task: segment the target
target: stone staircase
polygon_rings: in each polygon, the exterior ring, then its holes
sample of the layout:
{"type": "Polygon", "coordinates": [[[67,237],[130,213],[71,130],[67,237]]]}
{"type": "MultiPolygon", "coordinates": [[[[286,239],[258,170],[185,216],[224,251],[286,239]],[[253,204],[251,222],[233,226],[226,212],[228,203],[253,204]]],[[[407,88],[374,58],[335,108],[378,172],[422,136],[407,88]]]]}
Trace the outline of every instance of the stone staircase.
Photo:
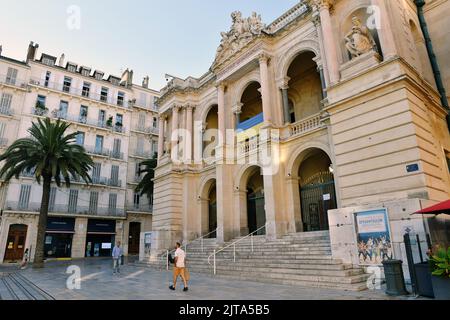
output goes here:
{"type": "MultiPolygon", "coordinates": [[[[357,269],[338,260],[332,259],[329,232],[320,232],[288,234],[280,239],[268,241],[264,236],[253,236],[253,252],[250,238],[245,238],[236,244],[236,259],[234,263],[233,246],[218,253],[216,257],[216,277],[278,284],[295,285],[307,287],[332,288],[355,291],[365,290],[367,286],[366,282],[369,276],[361,269],[357,269]]],[[[214,249],[219,250],[238,240],[238,238],[221,246],[217,245],[215,239],[205,239],[202,252],[200,240],[187,246],[187,263],[191,272],[205,273],[213,275],[213,257],[208,264],[208,257],[213,253],[214,249]]],[[[145,265],[156,267],[161,270],[166,268],[165,256],[153,264],[146,263],[145,265]]]]}

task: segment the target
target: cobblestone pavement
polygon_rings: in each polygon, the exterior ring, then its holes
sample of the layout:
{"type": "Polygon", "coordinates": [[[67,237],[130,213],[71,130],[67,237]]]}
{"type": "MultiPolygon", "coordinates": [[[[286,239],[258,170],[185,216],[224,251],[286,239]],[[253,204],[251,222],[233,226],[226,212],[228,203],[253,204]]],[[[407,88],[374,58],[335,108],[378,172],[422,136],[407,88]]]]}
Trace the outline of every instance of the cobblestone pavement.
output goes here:
{"type": "MultiPolygon", "coordinates": [[[[172,273],[164,271],[159,271],[130,264],[122,266],[120,275],[112,275],[112,262],[108,259],[87,259],[63,262],[49,262],[44,269],[36,270],[29,267],[25,270],[20,271],[20,274],[53,296],[56,300],[166,300],[170,299],[183,300],[365,300],[400,299],[416,299],[410,296],[399,298],[388,297],[382,290],[368,290],[361,292],[351,292],[339,290],[310,288],[270,284],[215,278],[209,275],[192,273],[188,292],[182,292],[182,282],[178,284],[176,292],[172,292],[168,288],[172,273]],[[67,268],[72,265],[78,266],[81,271],[81,290],[71,290],[67,288],[66,283],[70,274],[66,273],[67,268]]],[[[12,271],[12,267],[0,267],[0,272],[12,271]]]]}

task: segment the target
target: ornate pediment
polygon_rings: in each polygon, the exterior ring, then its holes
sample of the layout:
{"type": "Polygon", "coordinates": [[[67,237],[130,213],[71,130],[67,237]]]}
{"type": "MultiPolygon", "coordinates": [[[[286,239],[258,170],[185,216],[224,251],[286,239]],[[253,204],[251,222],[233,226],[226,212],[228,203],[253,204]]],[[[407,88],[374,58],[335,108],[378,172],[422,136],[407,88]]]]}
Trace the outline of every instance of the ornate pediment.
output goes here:
{"type": "Polygon", "coordinates": [[[254,11],[251,16],[243,19],[241,11],[236,11],[231,14],[232,24],[230,31],[221,33],[222,39],[216,55],[215,62],[214,64],[228,57],[233,55],[255,38],[261,35],[266,26],[262,21],[261,16],[254,11]]]}

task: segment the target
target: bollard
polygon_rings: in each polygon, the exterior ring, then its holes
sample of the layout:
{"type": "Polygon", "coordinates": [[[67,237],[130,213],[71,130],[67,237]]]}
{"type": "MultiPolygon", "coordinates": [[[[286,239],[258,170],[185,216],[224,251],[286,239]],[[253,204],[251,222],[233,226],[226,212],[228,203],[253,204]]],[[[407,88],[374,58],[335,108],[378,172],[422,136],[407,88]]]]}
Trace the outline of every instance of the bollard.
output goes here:
{"type": "Polygon", "coordinates": [[[386,281],[386,295],[396,296],[407,295],[409,294],[406,289],[402,266],[403,262],[400,260],[387,260],[382,262],[383,264],[386,281]]]}

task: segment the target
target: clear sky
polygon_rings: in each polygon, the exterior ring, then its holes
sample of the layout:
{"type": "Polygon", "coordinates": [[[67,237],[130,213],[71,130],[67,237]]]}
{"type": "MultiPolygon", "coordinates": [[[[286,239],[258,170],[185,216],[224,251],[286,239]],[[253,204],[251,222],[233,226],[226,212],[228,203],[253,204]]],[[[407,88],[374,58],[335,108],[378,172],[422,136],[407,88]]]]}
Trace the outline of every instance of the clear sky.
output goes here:
{"type": "Polygon", "coordinates": [[[165,85],[164,73],[167,73],[184,78],[190,75],[198,77],[208,70],[214,58],[216,49],[220,42],[220,32],[229,30],[231,23],[230,13],[235,10],[241,10],[246,17],[255,11],[262,15],[263,21],[268,24],[296,4],[299,0],[135,0],[26,0],[0,0],[0,43],[3,47],[3,55],[23,61],[26,57],[26,51],[30,40],[40,44],[38,55],[43,52],[59,57],[64,52],[67,60],[101,70],[108,74],[121,75],[121,71],[127,68],[134,69],[134,82],[139,85],[146,74],[150,75],[150,87],[159,90],[165,85]],[[77,7],[80,14],[77,20],[77,7]],[[74,11],[72,5],[76,6],[74,11]]]}

